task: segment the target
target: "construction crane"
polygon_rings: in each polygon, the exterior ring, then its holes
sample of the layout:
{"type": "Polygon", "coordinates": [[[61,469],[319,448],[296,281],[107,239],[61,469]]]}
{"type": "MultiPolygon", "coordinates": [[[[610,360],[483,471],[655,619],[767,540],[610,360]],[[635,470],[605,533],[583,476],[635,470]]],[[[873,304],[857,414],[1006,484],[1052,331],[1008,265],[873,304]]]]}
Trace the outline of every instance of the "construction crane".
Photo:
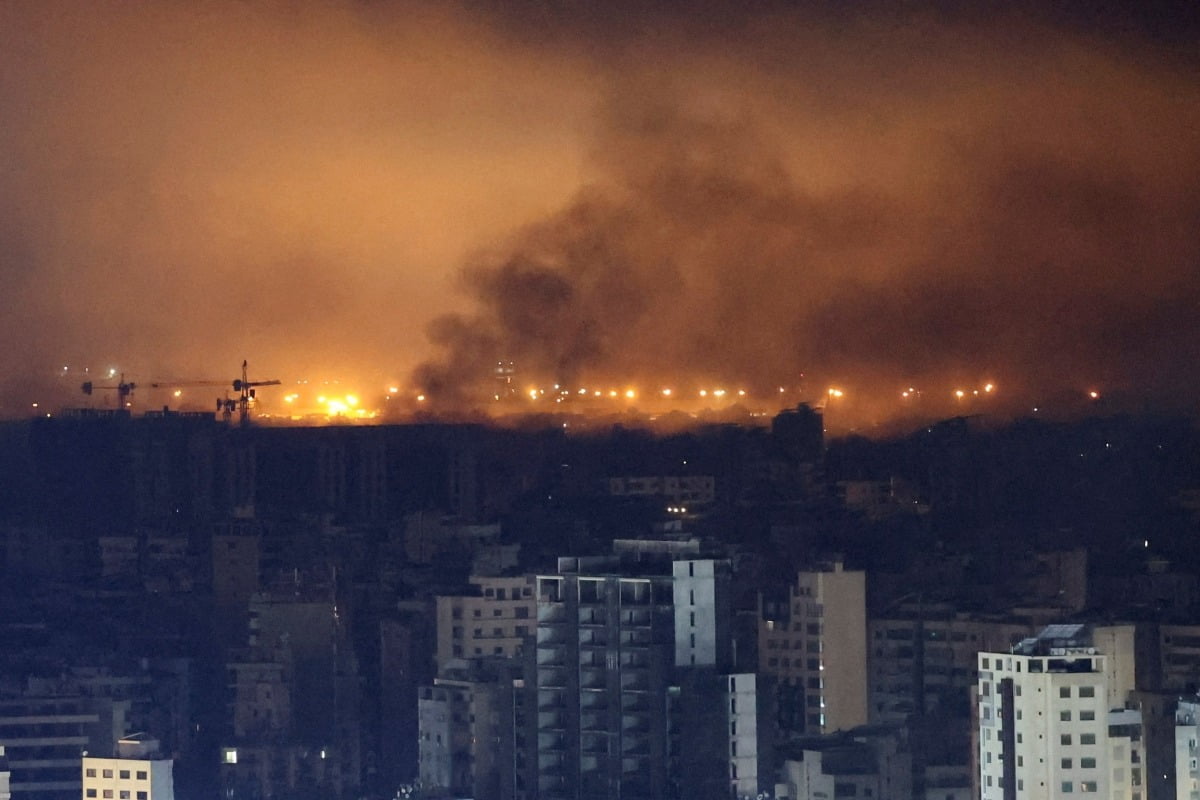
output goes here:
{"type": "Polygon", "coordinates": [[[118,408],[126,408],[129,404],[129,399],[138,385],[134,382],[126,382],[123,372],[117,384],[113,385],[97,385],[90,381],[82,382],[81,389],[84,394],[90,396],[96,391],[116,391],[118,399],[118,408]]]}
{"type": "MultiPolygon", "coordinates": [[[[239,393],[237,404],[239,415],[239,424],[245,424],[248,420],[250,403],[256,396],[255,387],[280,385],[281,381],[276,379],[272,380],[250,381],[247,377],[247,361],[243,360],[241,378],[233,380],[233,390],[239,393]]],[[[227,415],[233,411],[228,407],[234,400],[226,398],[224,401],[227,415]]]]}
{"type": "Polygon", "coordinates": [[[230,421],[234,412],[238,412],[240,424],[248,423],[250,404],[256,397],[256,387],[276,385],[280,385],[282,381],[276,380],[250,381],[247,376],[248,363],[244,360],[242,366],[242,376],[231,383],[224,381],[194,380],[184,381],[160,381],[150,384],[154,388],[169,388],[205,386],[232,386],[232,390],[237,393],[237,397],[230,397],[227,392],[225,398],[216,398],[216,411],[222,414],[225,421],[230,421]]]}

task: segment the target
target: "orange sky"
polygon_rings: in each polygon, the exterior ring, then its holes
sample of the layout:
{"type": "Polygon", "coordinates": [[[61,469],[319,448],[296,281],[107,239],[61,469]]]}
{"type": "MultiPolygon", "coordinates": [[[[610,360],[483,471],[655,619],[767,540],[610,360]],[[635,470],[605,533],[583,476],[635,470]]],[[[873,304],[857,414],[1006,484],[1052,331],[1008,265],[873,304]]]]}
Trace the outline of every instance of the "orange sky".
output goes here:
{"type": "Polygon", "coordinates": [[[1175,43],[1008,14],[975,19],[914,11],[845,16],[819,11],[662,11],[610,19],[555,3],[510,13],[483,4],[238,2],[182,4],[10,3],[0,8],[0,333],[0,391],[15,404],[62,365],[116,365],[145,382],[162,376],[225,377],[246,357],[259,375],[288,379],[319,375],[395,381],[461,395],[494,358],[515,359],[531,377],[781,381],[805,372],[824,382],[890,387],[917,380],[939,386],[988,378],[1038,390],[1095,383],[1195,392],[1188,368],[1200,354],[1200,205],[1194,185],[1200,159],[1200,80],[1175,43]]]}

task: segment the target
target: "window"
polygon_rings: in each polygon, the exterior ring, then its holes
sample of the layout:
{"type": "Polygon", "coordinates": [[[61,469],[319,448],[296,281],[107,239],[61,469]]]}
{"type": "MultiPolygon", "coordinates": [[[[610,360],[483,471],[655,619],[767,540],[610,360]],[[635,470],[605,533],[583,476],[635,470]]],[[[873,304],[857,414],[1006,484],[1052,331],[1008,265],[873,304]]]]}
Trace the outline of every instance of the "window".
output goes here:
{"type": "Polygon", "coordinates": [[[477,618],[481,617],[482,613],[481,609],[477,608],[473,610],[473,616],[477,618]]]}
{"type": "Polygon", "coordinates": [[[1095,712],[1090,710],[1081,710],[1078,718],[1082,721],[1095,721],[1095,712]]]}
{"type": "Polygon", "coordinates": [[[1059,688],[1059,694],[1060,698],[1069,698],[1071,695],[1069,686],[1064,686],[1059,688]]]}
{"type": "Polygon", "coordinates": [[[105,789],[102,793],[102,798],[113,798],[113,790],[109,789],[105,789]]]}
{"type": "Polygon", "coordinates": [[[136,800],[148,800],[148,792],[144,791],[138,791],[136,794],[136,800]]]}
{"type": "Polygon", "coordinates": [[[1097,791],[1098,786],[1097,782],[1091,781],[1086,781],[1081,783],[1081,791],[1093,793],[1097,791]]]}
{"type": "Polygon", "coordinates": [[[118,792],[119,800],[131,800],[131,792],[128,790],[122,790],[118,792]]]}
{"type": "Polygon", "coordinates": [[[113,770],[109,769],[103,769],[102,772],[102,777],[110,779],[113,777],[113,770]]]}
{"type": "Polygon", "coordinates": [[[493,612],[493,616],[496,617],[500,617],[504,614],[502,609],[494,609],[493,612]]]}
{"type": "Polygon", "coordinates": [[[1081,768],[1091,769],[1096,767],[1096,762],[1095,758],[1081,758],[1080,763],[1081,768]]]}
{"type": "Polygon", "coordinates": [[[1087,733],[1081,735],[1080,739],[1082,745],[1093,745],[1096,743],[1096,739],[1095,734],[1087,733]]]}
{"type": "Polygon", "coordinates": [[[1063,758],[1060,763],[1061,769],[1070,769],[1074,766],[1071,758],[1063,758]]]}
{"type": "Polygon", "coordinates": [[[86,777],[96,777],[96,768],[87,768],[86,771],[86,777]]]}
{"type": "Polygon", "coordinates": [[[1073,783],[1070,781],[1065,781],[1061,783],[1061,791],[1064,793],[1069,793],[1073,792],[1073,783]]]}
{"type": "Polygon", "coordinates": [[[1072,736],[1069,734],[1062,734],[1060,737],[1060,744],[1065,745],[1072,745],[1072,736]]]}
{"type": "Polygon", "coordinates": [[[97,790],[90,788],[86,790],[86,797],[93,798],[97,797],[97,790]]]}
{"type": "Polygon", "coordinates": [[[1095,686],[1080,686],[1078,692],[1078,697],[1090,698],[1095,696],[1095,686]]]}
{"type": "Polygon", "coordinates": [[[1060,721],[1068,722],[1071,721],[1071,712],[1068,710],[1060,711],[1060,721]]]}
{"type": "Polygon", "coordinates": [[[148,773],[145,771],[136,771],[136,780],[148,780],[148,773]]]}
{"type": "Polygon", "coordinates": [[[519,619],[523,619],[528,618],[529,614],[529,609],[525,606],[520,606],[515,609],[515,617],[519,619]]]}

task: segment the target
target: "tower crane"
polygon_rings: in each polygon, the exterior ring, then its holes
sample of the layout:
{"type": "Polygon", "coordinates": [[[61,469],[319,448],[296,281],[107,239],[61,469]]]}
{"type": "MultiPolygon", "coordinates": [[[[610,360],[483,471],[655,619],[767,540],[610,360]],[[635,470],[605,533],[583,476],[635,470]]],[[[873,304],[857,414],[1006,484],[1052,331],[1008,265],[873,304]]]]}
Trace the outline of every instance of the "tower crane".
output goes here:
{"type": "Polygon", "coordinates": [[[262,386],[281,385],[281,380],[270,380],[252,381],[247,378],[248,363],[243,360],[241,378],[234,379],[231,383],[223,381],[196,380],[182,381],[161,381],[150,384],[154,388],[167,388],[187,386],[231,386],[237,397],[230,398],[227,391],[225,398],[216,398],[216,411],[222,413],[224,420],[229,421],[236,410],[239,416],[239,423],[244,424],[248,423],[250,404],[256,397],[256,388],[262,386]]]}
{"type": "MultiPolygon", "coordinates": [[[[233,380],[233,390],[239,393],[237,404],[239,415],[239,422],[244,425],[248,420],[250,402],[256,397],[255,387],[280,385],[282,381],[275,379],[271,380],[251,381],[247,379],[247,361],[243,360],[241,378],[233,380]]],[[[231,409],[228,409],[229,404],[235,401],[227,398],[224,402],[227,409],[226,413],[231,413],[231,409]]]]}
{"type": "Polygon", "coordinates": [[[82,382],[81,389],[84,394],[90,396],[96,391],[116,391],[118,399],[118,408],[125,408],[128,403],[128,399],[137,387],[137,383],[130,381],[126,383],[124,374],[122,373],[116,385],[97,385],[90,381],[82,382]]]}

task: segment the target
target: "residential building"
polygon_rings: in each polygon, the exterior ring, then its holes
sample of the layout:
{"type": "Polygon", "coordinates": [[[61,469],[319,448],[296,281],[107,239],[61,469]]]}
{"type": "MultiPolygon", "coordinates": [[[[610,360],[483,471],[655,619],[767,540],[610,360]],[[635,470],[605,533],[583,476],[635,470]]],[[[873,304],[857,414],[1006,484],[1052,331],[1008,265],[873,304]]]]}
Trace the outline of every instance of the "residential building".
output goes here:
{"type": "Polygon", "coordinates": [[[118,740],[115,758],[86,756],[82,757],[82,797],[87,800],[174,800],[173,759],[162,757],[158,740],[145,734],[134,734],[118,740]]]}
{"type": "Polygon", "coordinates": [[[113,752],[117,740],[126,733],[129,702],[102,698],[89,698],[77,695],[55,695],[48,693],[31,694],[22,697],[0,699],[0,747],[5,748],[10,774],[10,790],[16,800],[35,798],[39,800],[78,800],[81,796],[80,754],[84,751],[103,753],[113,752]]]}
{"type": "Polygon", "coordinates": [[[1107,656],[1095,648],[1091,632],[1085,625],[1052,625],[1008,651],[979,653],[978,708],[978,769],[980,797],[984,800],[1060,797],[1082,793],[1126,800],[1143,800],[1141,712],[1119,708],[1110,712],[1110,697],[1134,687],[1117,687],[1110,693],[1107,656]]]}
{"type": "Polygon", "coordinates": [[[473,591],[470,595],[441,596],[437,598],[437,661],[439,672],[453,659],[492,657],[517,657],[525,641],[534,634],[536,603],[533,594],[534,579],[528,576],[506,577],[491,577],[473,576],[470,581],[473,591]]]}
{"type": "Polygon", "coordinates": [[[782,728],[795,732],[826,733],[862,726],[868,722],[867,642],[865,572],[846,570],[839,559],[809,571],[800,572],[787,597],[774,600],[760,597],[759,644],[759,673],[771,676],[779,682],[779,700],[782,728]]]}

